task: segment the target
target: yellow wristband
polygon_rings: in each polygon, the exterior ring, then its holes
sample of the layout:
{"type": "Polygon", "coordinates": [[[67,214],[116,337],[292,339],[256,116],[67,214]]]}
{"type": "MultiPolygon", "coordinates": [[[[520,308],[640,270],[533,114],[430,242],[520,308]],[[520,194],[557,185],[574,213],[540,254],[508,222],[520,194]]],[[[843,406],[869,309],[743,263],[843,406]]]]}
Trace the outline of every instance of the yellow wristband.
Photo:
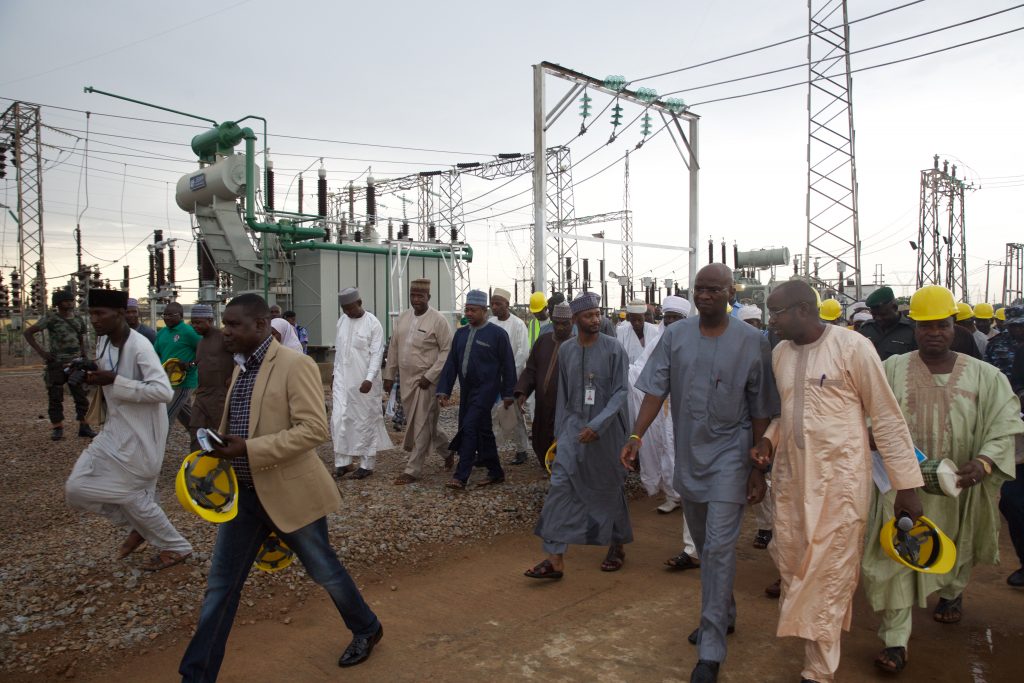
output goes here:
{"type": "Polygon", "coordinates": [[[987,460],[980,458],[976,458],[981,464],[985,470],[986,476],[991,475],[992,471],[992,467],[987,460]]]}

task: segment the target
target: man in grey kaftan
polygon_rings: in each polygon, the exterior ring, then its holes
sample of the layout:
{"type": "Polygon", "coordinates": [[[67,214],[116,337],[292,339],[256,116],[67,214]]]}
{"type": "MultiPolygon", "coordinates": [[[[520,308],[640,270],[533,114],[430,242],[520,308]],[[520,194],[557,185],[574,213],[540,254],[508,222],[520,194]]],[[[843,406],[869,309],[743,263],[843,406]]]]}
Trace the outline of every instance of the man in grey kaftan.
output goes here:
{"type": "Polygon", "coordinates": [[[600,334],[600,315],[591,293],[585,303],[573,302],[574,320],[581,334],[561,344],[558,356],[558,397],[556,405],[555,432],[557,455],[552,467],[551,485],[534,534],[544,539],[544,550],[551,555],[563,555],[568,544],[608,545],[611,549],[602,569],[612,571],[622,567],[622,545],[633,540],[624,487],[626,473],[619,463],[619,451],[627,436],[627,355],[616,340],[600,334]],[[580,322],[579,308],[592,305],[584,310],[594,319],[580,322]]]}

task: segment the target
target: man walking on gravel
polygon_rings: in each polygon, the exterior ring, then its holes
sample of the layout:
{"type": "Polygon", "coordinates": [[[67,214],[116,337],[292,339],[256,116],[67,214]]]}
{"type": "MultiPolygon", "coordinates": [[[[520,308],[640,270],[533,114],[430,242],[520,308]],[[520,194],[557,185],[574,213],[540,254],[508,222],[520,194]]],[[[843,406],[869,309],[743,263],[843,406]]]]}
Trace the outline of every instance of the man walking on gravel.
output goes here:
{"type": "Polygon", "coordinates": [[[76,417],[79,422],[78,436],[94,438],[95,434],[84,419],[89,405],[86,387],[79,383],[68,384],[65,366],[73,359],[85,356],[85,340],[86,322],[74,313],[74,294],[67,289],[55,291],[52,297],[53,310],[22,333],[27,342],[45,362],[44,381],[48,397],[48,414],[52,428],[51,439],[55,441],[63,439],[63,413],[64,385],[67,384],[75,404],[76,417]],[[36,335],[45,329],[49,336],[49,351],[45,351],[36,340],[36,335]]]}
{"type": "Polygon", "coordinates": [[[85,381],[101,393],[95,398],[105,405],[106,416],[101,431],[78,458],[65,486],[66,500],[71,508],[104,515],[114,524],[132,529],[117,555],[123,560],[147,541],[158,553],[142,568],[152,572],[183,562],[191,553],[192,547],[175,528],[159,505],[154,489],[164,458],[168,422],[164,405],[173,393],[155,352],[146,338],[130,329],[125,320],[127,294],[122,291],[94,289],[88,295],[89,315],[97,336],[96,370],[86,373],[85,381]]]}
{"type": "MultiPolygon", "coordinates": [[[[514,357],[517,377],[522,372],[526,364],[531,345],[526,324],[520,318],[510,313],[510,301],[511,295],[506,289],[494,288],[490,300],[491,315],[489,322],[501,328],[507,333],[514,357]]],[[[515,449],[515,457],[511,464],[518,465],[525,464],[527,460],[528,439],[525,426],[524,413],[514,407],[506,407],[502,405],[495,405],[492,412],[492,424],[494,432],[501,435],[504,439],[513,441],[515,449]],[[505,428],[503,424],[510,425],[511,429],[505,428]],[[503,414],[511,410],[511,415],[503,414]]]]}
{"type": "Polygon", "coordinates": [[[157,331],[150,327],[140,322],[140,314],[138,301],[134,298],[128,298],[128,306],[126,310],[126,321],[131,329],[143,335],[151,344],[155,344],[157,335],[157,331]]]}
{"type": "Polygon", "coordinates": [[[354,666],[366,660],[384,633],[381,625],[337,556],[329,540],[326,515],[341,505],[338,489],[315,450],[330,437],[323,399],[323,387],[317,366],[311,358],[281,345],[270,334],[270,312],[265,301],[256,294],[244,294],[230,301],[223,314],[223,332],[226,349],[235,353],[241,367],[236,369],[220,431],[226,443],[211,454],[229,460],[239,482],[238,516],[219,527],[196,631],[178,668],[184,683],[214,681],[217,677],[242,590],[261,545],[274,532],[297,556],[312,579],[326,590],[354,637],[337,662],[340,667],[354,666]]]}
{"type": "Polygon", "coordinates": [[[626,439],[627,421],[628,367],[626,353],[616,340],[600,333],[601,319],[598,295],[588,292],[578,296],[571,302],[572,320],[577,328],[577,336],[561,345],[558,354],[558,385],[555,426],[557,454],[551,469],[551,484],[534,533],[542,539],[547,558],[525,572],[526,577],[537,579],[560,579],[563,575],[564,556],[569,544],[598,545],[609,547],[600,569],[609,573],[621,569],[625,560],[624,544],[632,542],[633,537],[624,487],[626,472],[618,463],[619,448],[626,439]]]}
{"type": "Polygon", "coordinates": [[[183,322],[183,308],[178,302],[167,303],[162,316],[166,327],[159,330],[154,346],[162,364],[174,358],[185,371],[184,379],[176,386],[172,385],[174,395],[166,407],[169,423],[177,419],[186,430],[190,430],[192,393],[198,383],[198,375],[194,363],[197,347],[201,338],[191,326],[183,322]]]}
{"type": "Polygon", "coordinates": [[[486,467],[489,475],[477,486],[483,486],[504,483],[505,475],[500,463],[491,419],[492,409],[499,400],[505,409],[513,405],[513,391],[516,380],[515,360],[508,336],[500,326],[487,324],[488,301],[486,293],[480,290],[472,290],[467,295],[464,311],[469,323],[457,330],[437,386],[437,396],[441,407],[446,407],[457,379],[460,389],[458,432],[449,446],[450,450],[458,452],[459,458],[453,478],[445,486],[458,490],[464,489],[474,466],[486,467]]]}
{"type": "Polygon", "coordinates": [[[402,448],[410,453],[405,470],[395,481],[396,486],[411,483],[422,477],[425,459],[432,448],[443,456],[447,455],[447,438],[438,429],[439,410],[434,391],[451,346],[452,332],[449,322],[436,310],[429,306],[431,281],[425,278],[412,280],[409,296],[410,308],[397,317],[388,351],[386,367],[383,372],[385,393],[390,394],[397,374],[400,378],[401,401],[405,411],[407,426],[402,448]]]}
{"type": "Polygon", "coordinates": [[[335,462],[335,478],[341,478],[352,472],[352,479],[362,479],[373,475],[377,451],[392,449],[392,443],[385,427],[382,409],[382,386],[380,374],[384,349],[384,335],[383,328],[377,318],[363,308],[359,290],[348,288],[339,293],[338,298],[342,313],[337,322],[333,373],[331,429],[335,462]],[[360,459],[358,470],[353,460],[356,456],[360,459]]]}
{"type": "MultiPolygon", "coordinates": [[[[204,304],[194,304],[191,311],[191,326],[202,338],[197,347],[195,360],[198,374],[198,385],[195,391],[190,423],[193,439],[198,428],[217,429],[220,424],[231,376],[235,365],[232,354],[225,349],[222,332],[214,324],[212,307],[204,304]]],[[[193,442],[193,450],[197,446],[193,442]]]]}

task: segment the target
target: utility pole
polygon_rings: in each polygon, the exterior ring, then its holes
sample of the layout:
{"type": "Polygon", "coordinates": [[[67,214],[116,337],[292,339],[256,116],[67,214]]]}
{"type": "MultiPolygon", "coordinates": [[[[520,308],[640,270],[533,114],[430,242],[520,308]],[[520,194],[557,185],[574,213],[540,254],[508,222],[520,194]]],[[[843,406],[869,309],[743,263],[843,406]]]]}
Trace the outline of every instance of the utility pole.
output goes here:
{"type": "Polygon", "coordinates": [[[990,270],[991,266],[999,266],[1001,267],[1005,264],[1002,262],[986,261],[986,274],[985,297],[985,302],[989,302],[990,286],[990,270]]]}

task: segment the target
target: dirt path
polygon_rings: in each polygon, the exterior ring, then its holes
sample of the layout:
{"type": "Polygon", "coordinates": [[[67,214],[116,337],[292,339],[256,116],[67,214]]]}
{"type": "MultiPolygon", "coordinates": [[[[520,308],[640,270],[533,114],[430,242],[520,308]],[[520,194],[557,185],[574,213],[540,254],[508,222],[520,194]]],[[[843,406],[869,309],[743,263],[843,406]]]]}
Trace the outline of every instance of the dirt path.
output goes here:
{"type": "MultiPolygon", "coordinates": [[[[407,574],[357,576],[366,596],[385,626],[386,636],[365,665],[342,671],[334,665],[349,636],[326,597],[314,595],[304,607],[291,609],[277,620],[235,626],[220,681],[534,681],[686,681],[697,654],[684,638],[699,621],[699,575],[695,572],[671,573],[660,564],[677,550],[679,515],[655,515],[652,502],[644,500],[631,504],[636,537],[640,540],[627,548],[627,565],[619,574],[599,572],[602,549],[571,547],[565,580],[552,583],[529,581],[520,573],[540,557],[537,539],[522,533],[461,549],[441,561],[407,574]]],[[[929,611],[916,610],[910,661],[901,681],[1018,681],[1024,638],[1024,592],[1015,592],[1003,583],[1009,568],[979,568],[965,596],[965,618],[959,625],[945,626],[932,621],[929,611]]],[[[776,577],[768,553],[748,546],[753,530],[748,514],[740,548],[736,596],[740,616],[720,681],[798,681],[803,648],[793,639],[775,639],[776,603],[763,595],[763,588],[776,577]]],[[[164,650],[130,655],[120,665],[96,670],[79,661],[77,680],[176,682],[176,668],[188,634],[164,638],[164,650]]],[[[870,662],[881,646],[874,633],[878,621],[858,594],[852,632],[844,636],[841,682],[894,680],[875,671],[870,662]]],[[[1014,557],[1004,532],[1003,557],[1014,557]]]]}

